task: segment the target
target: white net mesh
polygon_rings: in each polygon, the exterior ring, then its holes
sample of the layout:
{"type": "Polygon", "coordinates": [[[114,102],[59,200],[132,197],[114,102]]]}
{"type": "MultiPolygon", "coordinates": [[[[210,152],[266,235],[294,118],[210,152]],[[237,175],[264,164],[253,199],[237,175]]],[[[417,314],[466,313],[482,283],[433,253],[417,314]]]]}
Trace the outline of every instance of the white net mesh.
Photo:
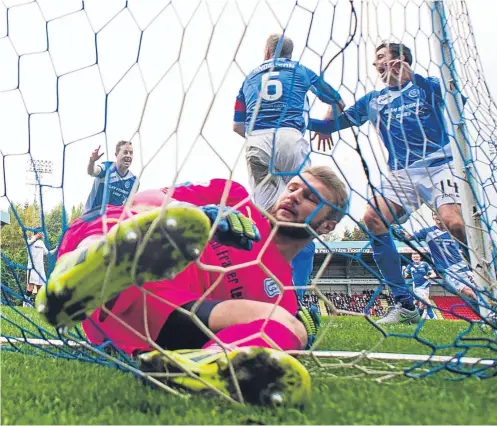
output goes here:
{"type": "MultiPolygon", "coordinates": [[[[132,361],[123,354],[105,355],[102,347],[93,348],[79,329],[68,334],[78,345],[59,345],[63,336],[31,314],[16,308],[24,293],[27,231],[44,231],[53,249],[88,192],[92,181],[86,176],[86,159],[94,148],[102,146],[106,154],[103,159],[113,160],[116,141],[132,140],[135,152],[131,169],[139,178],[140,190],[170,187],[181,182],[223,178],[249,185],[244,157],[244,141],[232,131],[233,102],[245,76],[262,61],[267,35],[284,31],[295,43],[293,58],[320,74],[340,93],[348,107],[370,91],[384,87],[371,63],[381,40],[400,41],[413,49],[413,70],[424,76],[442,77],[433,24],[436,14],[430,1],[268,1],[90,1],[40,1],[3,1],[1,27],[0,125],[2,198],[10,207],[16,231],[5,230],[2,270],[2,297],[12,310],[2,315],[9,327],[3,334],[2,347],[24,353],[46,353],[101,362],[114,362],[133,370],[132,361]],[[51,184],[41,182],[39,206],[21,205],[30,198],[25,185],[26,161],[50,161],[55,165],[51,184]]],[[[363,309],[373,306],[373,316],[385,312],[387,296],[371,292],[356,306],[337,306],[325,282],[340,254],[317,257],[310,296],[305,301],[318,307],[322,314],[346,314],[367,318],[359,323],[329,319],[309,355],[327,357],[316,366],[338,376],[391,378],[400,375],[426,375],[439,370],[484,376],[495,369],[495,337],[482,332],[475,337],[479,343],[465,343],[463,337],[472,330],[474,320],[468,319],[451,328],[442,340],[421,325],[415,328],[387,330],[375,324],[363,309]],[[397,334],[411,338],[405,348],[394,343],[397,334]],[[349,338],[356,335],[355,327],[374,338],[349,338]]],[[[480,235],[485,239],[488,273],[480,274],[487,290],[482,290],[486,301],[494,304],[496,236],[496,106],[486,85],[465,2],[446,2],[444,28],[451,30],[454,63],[448,64],[457,77],[457,89],[467,100],[462,110],[467,130],[467,164],[472,174],[466,174],[476,200],[466,200],[481,213],[480,235]]],[[[341,131],[331,152],[312,152],[313,163],[330,165],[346,183],[351,196],[349,210],[336,235],[361,220],[371,188],[380,188],[380,176],[386,176],[387,153],[373,125],[341,131]]],[[[424,206],[405,226],[411,231],[431,224],[431,211],[424,206]]],[[[343,255],[367,269],[371,280],[379,277],[361,249],[357,254],[343,255]]],[[[327,107],[310,94],[311,116],[321,118],[327,107]]],[[[220,268],[203,264],[202,269],[228,274],[251,263],[220,268]]],[[[284,288],[277,271],[267,271],[270,278],[284,288]]],[[[188,313],[211,338],[217,339],[194,315],[188,313]]],[[[252,261],[266,271],[261,255],[252,261]]],[[[140,335],[152,347],[158,347],[150,336],[140,335]]],[[[111,309],[102,308],[105,313],[117,318],[111,309]]],[[[210,291],[223,284],[217,279],[210,291]]],[[[454,133],[457,122],[448,123],[454,133]]],[[[259,334],[270,342],[264,330],[259,334]]],[[[133,332],[129,324],[120,324],[133,332]]]]}

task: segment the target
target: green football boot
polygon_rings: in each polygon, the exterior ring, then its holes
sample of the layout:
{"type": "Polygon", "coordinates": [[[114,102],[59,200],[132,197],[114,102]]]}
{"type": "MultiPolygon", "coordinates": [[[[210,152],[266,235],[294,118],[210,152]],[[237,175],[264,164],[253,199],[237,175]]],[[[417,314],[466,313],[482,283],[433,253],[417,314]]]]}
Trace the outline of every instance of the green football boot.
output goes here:
{"type": "Polygon", "coordinates": [[[57,327],[70,327],[83,320],[96,309],[133,284],[142,285],[143,283],[171,279],[199,257],[207,244],[211,225],[209,218],[198,208],[190,206],[172,206],[165,209],[159,207],[136,215],[117,224],[103,237],[87,247],[77,249],[60,257],[47,283],[38,294],[36,301],[36,307],[39,312],[45,315],[49,322],[57,327]]]}

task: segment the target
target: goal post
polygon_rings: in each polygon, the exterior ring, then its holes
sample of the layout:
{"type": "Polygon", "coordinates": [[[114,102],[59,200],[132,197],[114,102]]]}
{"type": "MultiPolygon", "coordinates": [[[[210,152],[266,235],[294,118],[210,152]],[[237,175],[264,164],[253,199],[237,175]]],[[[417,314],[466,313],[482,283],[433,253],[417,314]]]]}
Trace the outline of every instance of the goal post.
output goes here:
{"type": "MultiPolygon", "coordinates": [[[[452,34],[455,25],[454,21],[461,20],[471,33],[471,29],[465,2],[456,2],[448,0],[430,0],[434,34],[432,41],[434,57],[441,70],[445,103],[447,111],[456,176],[460,176],[461,207],[465,224],[471,261],[477,287],[486,290],[494,303],[497,299],[497,283],[495,273],[497,249],[491,214],[496,214],[489,207],[490,199],[486,196],[474,159],[472,148],[481,135],[476,134],[476,142],[466,124],[464,111],[466,99],[461,89],[467,87],[468,80],[463,81],[458,70],[464,67],[463,59],[469,61],[473,60],[472,49],[477,49],[472,39],[458,39],[454,41],[452,34]],[[464,54],[470,54],[469,59],[464,54]]],[[[490,104],[495,110],[495,106],[488,92],[482,92],[481,97],[488,96],[490,104]]],[[[489,164],[491,174],[497,172],[497,164],[489,164]]],[[[472,106],[469,104],[468,113],[473,113],[472,106]]],[[[475,60],[475,65],[480,66],[479,62],[475,60]]],[[[471,92],[466,96],[472,96],[471,92]]],[[[478,71],[483,74],[483,70],[478,71]]]]}

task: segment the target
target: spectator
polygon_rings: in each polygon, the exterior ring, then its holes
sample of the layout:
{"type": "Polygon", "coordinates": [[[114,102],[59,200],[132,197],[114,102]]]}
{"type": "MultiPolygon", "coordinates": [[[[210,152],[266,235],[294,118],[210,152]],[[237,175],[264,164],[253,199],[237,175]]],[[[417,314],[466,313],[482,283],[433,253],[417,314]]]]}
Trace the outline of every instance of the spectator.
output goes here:
{"type": "Polygon", "coordinates": [[[40,232],[35,234],[27,240],[28,244],[27,248],[28,252],[27,277],[26,299],[23,303],[23,306],[32,306],[34,298],[43,284],[46,282],[46,277],[44,261],[44,256],[51,254],[55,254],[57,247],[50,251],[45,246],[43,233],[40,232]]]}

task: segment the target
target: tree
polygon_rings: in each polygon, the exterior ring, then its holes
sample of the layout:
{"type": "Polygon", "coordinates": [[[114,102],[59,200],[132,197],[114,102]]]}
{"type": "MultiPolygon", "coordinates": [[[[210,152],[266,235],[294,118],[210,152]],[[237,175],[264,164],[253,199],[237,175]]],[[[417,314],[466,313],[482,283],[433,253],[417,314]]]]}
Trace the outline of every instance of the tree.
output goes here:
{"type": "Polygon", "coordinates": [[[83,207],[84,209],[83,203],[78,204],[80,205],[74,206],[73,206],[71,210],[70,223],[71,223],[78,218],[83,215],[83,207]]]}
{"type": "MultiPolygon", "coordinates": [[[[1,268],[1,281],[12,290],[18,293],[22,292],[25,287],[26,279],[26,266],[28,261],[27,240],[34,232],[43,231],[47,236],[49,240],[44,243],[50,248],[54,248],[62,237],[63,229],[69,226],[65,217],[65,210],[61,203],[42,217],[39,206],[35,203],[31,204],[27,202],[23,204],[12,204],[9,208],[10,220],[10,224],[2,227],[1,234],[2,257],[1,268]]],[[[75,214],[79,212],[78,208],[73,209],[75,214]]]]}
{"type": "Polygon", "coordinates": [[[352,230],[348,229],[347,228],[342,239],[342,241],[368,241],[370,238],[369,233],[363,221],[361,220],[352,230]]]}

